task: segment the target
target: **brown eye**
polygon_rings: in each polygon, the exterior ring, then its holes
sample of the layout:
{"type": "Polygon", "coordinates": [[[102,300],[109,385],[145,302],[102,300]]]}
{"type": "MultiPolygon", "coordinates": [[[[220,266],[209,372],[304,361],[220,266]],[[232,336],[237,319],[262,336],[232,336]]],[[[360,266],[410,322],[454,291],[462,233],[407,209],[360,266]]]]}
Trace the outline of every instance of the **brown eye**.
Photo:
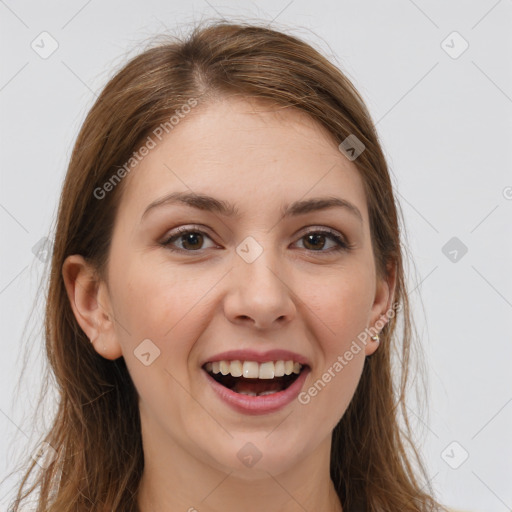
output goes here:
{"type": "Polygon", "coordinates": [[[330,231],[321,230],[317,231],[312,231],[302,236],[300,240],[304,240],[304,248],[310,251],[323,253],[350,249],[350,245],[339,235],[330,231]],[[330,250],[324,250],[326,243],[329,239],[334,242],[334,246],[331,246],[330,250]]]}
{"type": "Polygon", "coordinates": [[[177,251],[192,252],[202,250],[205,238],[211,240],[209,236],[205,233],[199,230],[187,228],[178,228],[175,233],[174,233],[161,244],[171,250],[177,251]],[[172,245],[176,242],[181,243],[181,247],[176,247],[172,245]]]}
{"type": "Polygon", "coordinates": [[[303,237],[305,241],[304,244],[307,249],[317,250],[318,249],[323,249],[326,243],[326,236],[322,234],[308,234],[303,237]]]}
{"type": "MultiPolygon", "coordinates": [[[[321,254],[334,252],[344,250],[349,250],[353,247],[348,243],[337,233],[325,230],[316,230],[305,234],[299,239],[304,241],[304,249],[310,252],[316,252],[321,254]],[[331,247],[325,247],[331,240],[331,247]]],[[[209,247],[203,247],[205,240],[212,240],[207,234],[199,229],[187,228],[181,228],[177,229],[165,240],[160,244],[172,251],[181,252],[197,252],[209,247]],[[177,242],[181,246],[175,246],[177,242]]]]}
{"type": "Polygon", "coordinates": [[[184,249],[200,249],[202,245],[203,241],[203,234],[194,232],[189,232],[189,233],[181,235],[181,239],[184,249]]]}

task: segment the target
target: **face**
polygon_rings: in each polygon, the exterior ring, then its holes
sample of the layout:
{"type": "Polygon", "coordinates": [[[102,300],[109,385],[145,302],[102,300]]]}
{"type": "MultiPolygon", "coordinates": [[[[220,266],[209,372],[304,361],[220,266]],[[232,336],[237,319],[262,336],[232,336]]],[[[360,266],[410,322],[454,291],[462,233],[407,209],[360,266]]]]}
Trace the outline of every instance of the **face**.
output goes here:
{"type": "MultiPolygon", "coordinates": [[[[357,168],[340,152],[325,130],[303,114],[289,109],[278,112],[267,104],[242,99],[226,98],[190,114],[140,162],[128,177],[116,219],[102,301],[108,313],[94,332],[106,347],[103,356],[114,359],[123,355],[138,393],[145,446],[166,446],[199,462],[227,472],[234,469],[249,478],[282,472],[320,451],[327,453],[332,430],[344,414],[359,381],[365,358],[378,347],[370,340],[354,349],[354,339],[383,315],[390,303],[390,285],[376,276],[365,193],[357,168]],[[178,199],[162,201],[169,193],[208,195],[216,201],[202,199],[194,205],[178,199]],[[338,199],[338,205],[316,209],[311,199],[338,199]],[[261,457],[253,468],[249,457],[261,457]]],[[[93,331],[92,323],[82,320],[83,329],[93,331]]]]}

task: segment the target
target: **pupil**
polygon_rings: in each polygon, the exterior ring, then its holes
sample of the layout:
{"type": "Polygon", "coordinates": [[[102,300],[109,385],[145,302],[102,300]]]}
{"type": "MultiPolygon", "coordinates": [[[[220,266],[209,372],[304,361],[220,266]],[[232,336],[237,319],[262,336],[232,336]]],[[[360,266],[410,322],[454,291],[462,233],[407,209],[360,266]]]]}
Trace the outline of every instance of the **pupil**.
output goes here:
{"type": "MultiPolygon", "coordinates": [[[[306,239],[308,244],[311,239],[316,240],[318,241],[319,237],[321,239],[325,239],[325,235],[317,234],[309,234],[311,235],[307,235],[306,239]]],[[[323,246],[323,244],[321,244],[321,247],[316,246],[318,247],[316,248],[322,248],[323,246]]]]}
{"type": "MultiPolygon", "coordinates": [[[[198,233],[188,233],[190,234],[183,235],[184,240],[183,241],[184,246],[190,242],[194,245],[197,245],[197,242],[194,244],[194,239],[198,237],[202,237],[202,235],[198,233]]],[[[197,249],[198,247],[188,247],[191,248],[195,248],[197,249]]],[[[199,242],[198,246],[199,244],[199,246],[202,244],[199,242]]]]}
{"type": "MultiPolygon", "coordinates": [[[[190,244],[194,246],[201,245],[202,234],[198,233],[189,233],[182,236],[183,244],[190,244]],[[199,239],[199,242],[196,240],[199,239]]],[[[322,248],[325,243],[324,238],[325,240],[325,235],[319,234],[311,234],[306,236],[306,244],[310,244],[312,240],[312,245],[317,247],[313,247],[316,248],[322,248]],[[320,247],[317,246],[320,241],[320,247]],[[323,241],[324,243],[321,243],[323,241]]],[[[188,247],[197,249],[199,247],[188,247]]]]}

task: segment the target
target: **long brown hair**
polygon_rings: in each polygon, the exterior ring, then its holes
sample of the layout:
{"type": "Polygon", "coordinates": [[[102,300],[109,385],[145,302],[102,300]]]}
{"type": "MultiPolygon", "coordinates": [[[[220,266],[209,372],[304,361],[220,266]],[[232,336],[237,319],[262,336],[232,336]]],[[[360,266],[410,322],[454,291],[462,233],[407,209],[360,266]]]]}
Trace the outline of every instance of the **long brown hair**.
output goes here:
{"type": "Polygon", "coordinates": [[[290,34],[251,23],[215,21],[197,25],[186,39],[171,38],[141,52],[110,79],[86,117],[75,144],[60,199],[46,303],[45,336],[47,358],[59,392],[57,413],[44,440],[56,450],[55,459],[43,470],[32,460],[18,489],[13,510],[18,511],[25,498],[38,489],[38,511],[84,511],[97,510],[136,511],[138,487],[144,465],[137,395],[123,358],[112,361],[99,356],[75,320],[62,278],[62,263],[70,254],[81,254],[104,276],[117,207],[122,197],[123,180],[99,201],[97,191],[132,157],[152,133],[193,97],[203,104],[222,94],[233,94],[269,101],[284,108],[299,109],[324,126],[339,145],[348,135],[355,135],[366,147],[354,162],[365,186],[376,269],[382,277],[394,267],[396,271],[395,303],[400,304],[400,312],[384,326],[378,351],[366,359],[359,386],[346,412],[333,432],[330,473],[344,510],[423,512],[444,509],[434,500],[420,456],[414,446],[405,402],[414,329],[407,295],[399,214],[387,165],[373,122],[360,95],[345,75],[314,48],[290,34]],[[33,484],[23,492],[34,469],[37,475],[33,484]]]}

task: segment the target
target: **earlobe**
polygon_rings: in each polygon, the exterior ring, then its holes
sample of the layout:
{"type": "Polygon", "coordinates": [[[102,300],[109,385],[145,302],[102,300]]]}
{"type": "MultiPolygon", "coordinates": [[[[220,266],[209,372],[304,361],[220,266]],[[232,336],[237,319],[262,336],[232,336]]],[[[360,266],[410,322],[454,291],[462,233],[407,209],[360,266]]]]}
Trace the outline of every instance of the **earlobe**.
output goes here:
{"type": "Polygon", "coordinates": [[[101,293],[105,287],[92,266],[80,255],[71,255],[66,258],[62,267],[62,274],[69,301],[76,320],[99,354],[109,359],[116,359],[122,355],[121,348],[117,340],[113,323],[113,314],[109,311],[110,305],[107,294],[101,293]]]}

